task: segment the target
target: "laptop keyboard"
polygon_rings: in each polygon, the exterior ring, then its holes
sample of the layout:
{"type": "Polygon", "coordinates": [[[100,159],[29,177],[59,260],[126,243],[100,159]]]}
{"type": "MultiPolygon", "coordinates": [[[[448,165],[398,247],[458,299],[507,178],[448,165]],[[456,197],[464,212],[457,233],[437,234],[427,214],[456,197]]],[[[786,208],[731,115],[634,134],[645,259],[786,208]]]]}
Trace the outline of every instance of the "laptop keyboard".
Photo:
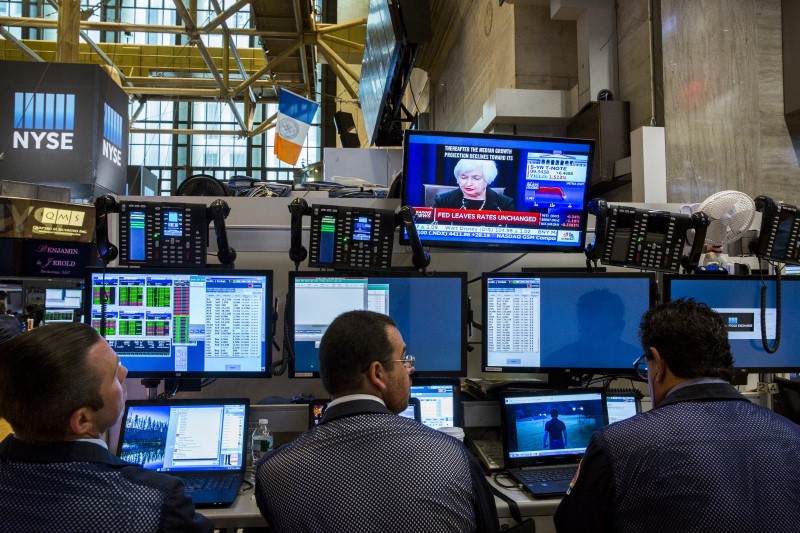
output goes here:
{"type": "Polygon", "coordinates": [[[571,480],[575,473],[577,468],[573,466],[573,467],[556,468],[550,469],[524,470],[518,473],[519,477],[523,478],[526,482],[531,483],[565,480],[571,480]]]}
{"type": "Polygon", "coordinates": [[[186,492],[211,491],[216,490],[224,490],[230,488],[237,478],[235,476],[231,477],[198,478],[184,478],[185,488],[186,492]]]}

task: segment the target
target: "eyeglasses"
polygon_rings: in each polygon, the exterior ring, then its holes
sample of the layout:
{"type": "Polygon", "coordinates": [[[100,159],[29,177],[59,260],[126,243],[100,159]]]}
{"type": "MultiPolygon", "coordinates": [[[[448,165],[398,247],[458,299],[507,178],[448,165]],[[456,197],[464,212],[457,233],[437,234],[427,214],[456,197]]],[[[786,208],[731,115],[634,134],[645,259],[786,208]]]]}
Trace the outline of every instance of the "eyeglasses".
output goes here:
{"type": "Polygon", "coordinates": [[[408,354],[406,354],[405,358],[396,360],[387,361],[387,363],[391,363],[398,362],[403,363],[406,370],[414,368],[415,362],[415,356],[408,354]]]}
{"type": "Polygon", "coordinates": [[[637,373],[638,376],[646,381],[648,378],[648,368],[646,364],[646,359],[650,352],[649,349],[647,351],[637,358],[637,360],[633,362],[633,367],[637,373]]]}

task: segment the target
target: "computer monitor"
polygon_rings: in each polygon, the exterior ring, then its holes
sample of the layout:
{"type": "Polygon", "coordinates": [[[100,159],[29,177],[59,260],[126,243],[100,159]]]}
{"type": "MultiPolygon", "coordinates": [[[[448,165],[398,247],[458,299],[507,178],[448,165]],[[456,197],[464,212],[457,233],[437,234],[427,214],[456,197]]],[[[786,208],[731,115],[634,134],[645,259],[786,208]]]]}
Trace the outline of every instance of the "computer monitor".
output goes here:
{"type": "Polygon", "coordinates": [[[79,288],[45,288],[45,300],[44,305],[46,310],[53,309],[81,309],[83,305],[82,300],[83,290],[79,288]]]}
{"type": "Polygon", "coordinates": [[[106,339],[119,356],[130,377],[159,378],[266,377],[271,359],[272,334],[271,307],[273,279],[272,271],[196,269],[134,269],[111,268],[104,270],[90,270],[86,279],[85,320],[100,332],[104,330],[106,339]]]}
{"type": "Polygon", "coordinates": [[[287,302],[287,315],[289,339],[293,355],[289,364],[290,377],[299,378],[319,377],[319,344],[329,324],[341,313],[352,310],[370,310],[389,315],[397,324],[407,346],[407,353],[416,356],[415,376],[466,376],[467,302],[466,273],[438,273],[431,275],[408,272],[356,273],[310,272],[290,272],[287,302]]]}
{"type": "Polygon", "coordinates": [[[641,412],[641,405],[638,394],[634,392],[607,392],[606,398],[606,402],[609,424],[629,418],[641,412]]]}
{"type": "MultiPolygon", "coordinates": [[[[691,297],[710,306],[722,315],[728,327],[728,335],[735,366],[739,375],[754,372],[784,372],[795,371],[800,368],[800,330],[796,326],[800,318],[800,308],[796,305],[800,298],[800,277],[784,277],[781,284],[782,290],[780,341],[777,352],[770,354],[765,351],[762,342],[761,311],[762,278],[758,276],[708,275],[690,275],[686,276],[664,276],[664,300],[673,300],[683,297],[691,297]]],[[[777,317],[776,280],[775,276],[764,276],[762,285],[766,287],[765,313],[767,340],[769,345],[773,346],[776,336],[777,317]]]]}
{"type": "Polygon", "coordinates": [[[448,427],[460,427],[462,417],[461,410],[460,381],[456,379],[428,378],[416,378],[412,376],[411,397],[418,399],[420,406],[420,420],[423,424],[433,428],[448,427]]]}
{"type": "Polygon", "coordinates": [[[545,273],[483,273],[482,278],[482,314],[483,318],[482,341],[482,365],[485,372],[529,373],[534,372],[549,373],[555,382],[560,375],[595,373],[624,374],[633,373],[632,364],[642,352],[638,342],[638,327],[642,315],[653,302],[655,274],[637,272],[588,274],[584,273],[549,272],[545,273]]]}
{"type": "Polygon", "coordinates": [[[416,228],[423,244],[431,246],[535,252],[540,251],[582,252],[586,233],[588,195],[590,190],[594,140],[526,137],[522,136],[405,130],[402,204],[414,207],[416,214],[416,228]]]}

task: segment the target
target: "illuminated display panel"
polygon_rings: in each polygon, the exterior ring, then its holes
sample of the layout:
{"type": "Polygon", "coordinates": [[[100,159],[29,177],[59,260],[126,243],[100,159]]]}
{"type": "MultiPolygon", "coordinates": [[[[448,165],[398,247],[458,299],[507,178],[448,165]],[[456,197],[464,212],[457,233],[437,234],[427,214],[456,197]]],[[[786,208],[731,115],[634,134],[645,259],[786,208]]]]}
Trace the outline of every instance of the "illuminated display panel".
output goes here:
{"type": "MultiPolygon", "coordinates": [[[[705,303],[722,315],[726,322],[735,367],[743,373],[752,372],[791,372],[800,368],[800,330],[796,326],[800,317],[800,310],[796,303],[800,297],[800,278],[792,277],[782,279],[781,339],[776,353],[770,354],[764,350],[761,338],[761,278],[757,276],[732,276],[693,275],[689,276],[664,276],[664,300],[673,300],[683,297],[690,297],[705,303]]],[[[765,276],[765,320],[769,347],[774,345],[776,335],[777,317],[776,280],[774,276],[765,276]]]]}
{"type": "Polygon", "coordinates": [[[482,277],[483,322],[482,337],[483,350],[482,359],[484,371],[517,373],[538,372],[555,374],[572,373],[633,373],[632,365],[642,352],[638,339],[638,328],[642,315],[653,302],[654,273],[624,273],[484,273],[482,277]]]}
{"type": "Polygon", "coordinates": [[[92,269],[87,276],[84,319],[99,331],[105,330],[105,338],[119,356],[130,377],[265,377],[271,362],[272,330],[269,310],[273,283],[272,271],[219,270],[210,269],[154,269],[92,269]],[[105,307],[101,304],[105,293],[105,307]]]}
{"type": "Polygon", "coordinates": [[[505,250],[582,252],[586,233],[587,213],[586,208],[591,182],[591,173],[594,143],[590,140],[471,134],[405,130],[402,202],[415,208],[417,231],[423,244],[433,246],[505,250]],[[475,174],[479,161],[484,182],[480,182],[475,174]],[[477,187],[486,188],[483,195],[477,187]]]}

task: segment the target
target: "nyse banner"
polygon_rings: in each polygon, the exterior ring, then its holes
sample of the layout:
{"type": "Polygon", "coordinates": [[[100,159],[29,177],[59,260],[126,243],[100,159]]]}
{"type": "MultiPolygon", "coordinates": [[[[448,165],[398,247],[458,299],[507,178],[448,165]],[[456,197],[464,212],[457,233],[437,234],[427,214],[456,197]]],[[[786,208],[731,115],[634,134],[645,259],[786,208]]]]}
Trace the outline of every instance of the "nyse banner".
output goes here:
{"type": "Polygon", "coordinates": [[[14,61],[0,61],[0,69],[4,74],[0,79],[0,143],[4,148],[3,163],[0,167],[0,178],[31,183],[47,183],[71,186],[74,197],[87,197],[95,192],[92,185],[98,185],[111,192],[124,194],[127,174],[128,140],[128,99],[126,93],[97,65],[63,64],[14,61]]]}
{"type": "Polygon", "coordinates": [[[52,202],[35,199],[13,198],[0,198],[0,237],[9,238],[22,238],[91,243],[94,237],[95,221],[95,208],[91,205],[52,202]]]}

